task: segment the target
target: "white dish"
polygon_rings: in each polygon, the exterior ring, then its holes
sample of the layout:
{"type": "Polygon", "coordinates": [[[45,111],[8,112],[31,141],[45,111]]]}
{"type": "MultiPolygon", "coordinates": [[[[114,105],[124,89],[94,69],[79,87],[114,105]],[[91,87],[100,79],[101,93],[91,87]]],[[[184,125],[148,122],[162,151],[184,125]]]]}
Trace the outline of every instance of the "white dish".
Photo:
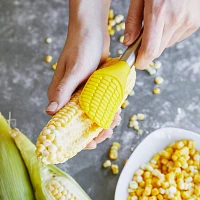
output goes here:
{"type": "Polygon", "coordinates": [[[176,141],[185,139],[192,140],[196,141],[196,149],[200,151],[200,135],[196,133],[189,131],[181,129],[175,128],[164,128],[155,131],[146,137],[137,147],[130,157],[123,170],[119,178],[116,189],[115,194],[115,200],[126,200],[128,193],[127,191],[129,182],[131,181],[132,177],[135,172],[141,165],[150,161],[151,157],[163,149],[168,145],[176,141]]]}

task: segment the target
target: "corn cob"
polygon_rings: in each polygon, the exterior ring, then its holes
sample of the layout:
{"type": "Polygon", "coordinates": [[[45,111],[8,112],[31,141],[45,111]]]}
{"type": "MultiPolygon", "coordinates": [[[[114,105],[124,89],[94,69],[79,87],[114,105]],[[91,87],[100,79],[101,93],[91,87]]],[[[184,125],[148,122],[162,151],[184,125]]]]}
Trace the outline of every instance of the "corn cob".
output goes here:
{"type": "Polygon", "coordinates": [[[11,129],[6,120],[0,113],[0,199],[3,200],[35,200],[31,184],[28,173],[25,166],[20,154],[10,134],[11,129]]]}
{"type": "MultiPolygon", "coordinates": [[[[42,163],[47,164],[55,164],[62,163],[66,161],[74,156],[83,149],[102,131],[102,128],[93,122],[84,112],[81,108],[79,104],[79,98],[82,88],[74,94],[69,102],[57,113],[53,117],[43,129],[40,134],[37,140],[36,147],[36,153],[38,158],[42,163]]],[[[132,67],[129,74],[126,87],[124,101],[125,99],[131,91],[134,86],[136,77],[135,69],[136,68],[132,67]]],[[[109,59],[102,67],[106,67],[118,61],[118,58],[114,59],[109,59]]]]}
{"type": "Polygon", "coordinates": [[[18,148],[20,151],[28,170],[35,192],[35,196],[37,200],[91,200],[89,197],[72,177],[65,173],[54,165],[50,165],[44,166],[37,158],[35,152],[36,148],[34,144],[22,133],[17,129],[13,129],[12,135],[18,148]]]}

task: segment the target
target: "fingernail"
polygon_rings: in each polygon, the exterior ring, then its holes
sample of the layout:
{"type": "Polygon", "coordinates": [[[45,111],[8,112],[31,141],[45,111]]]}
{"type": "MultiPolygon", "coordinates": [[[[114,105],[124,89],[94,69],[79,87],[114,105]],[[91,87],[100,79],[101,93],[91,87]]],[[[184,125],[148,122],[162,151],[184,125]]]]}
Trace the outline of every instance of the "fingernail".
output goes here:
{"type": "Polygon", "coordinates": [[[46,109],[47,112],[55,112],[56,111],[58,107],[58,103],[56,102],[51,102],[46,109]]]}
{"type": "Polygon", "coordinates": [[[124,35],[124,41],[123,42],[124,44],[128,42],[130,38],[130,34],[128,33],[124,35]]]}

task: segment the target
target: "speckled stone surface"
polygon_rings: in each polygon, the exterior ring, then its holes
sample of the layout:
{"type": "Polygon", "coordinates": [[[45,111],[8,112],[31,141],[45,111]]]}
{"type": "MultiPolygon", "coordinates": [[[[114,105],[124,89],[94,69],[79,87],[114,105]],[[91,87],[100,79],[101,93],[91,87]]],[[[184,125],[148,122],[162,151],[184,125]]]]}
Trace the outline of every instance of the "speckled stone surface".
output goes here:
{"type": "MultiPolygon", "coordinates": [[[[102,164],[107,158],[109,147],[113,141],[119,141],[122,147],[119,152],[119,158],[115,163],[119,164],[121,171],[124,160],[131,156],[130,148],[136,146],[149,133],[162,127],[178,127],[198,132],[200,131],[200,32],[197,32],[187,40],[171,48],[167,49],[159,59],[163,63],[162,68],[157,72],[166,79],[164,83],[161,87],[161,94],[156,96],[152,94],[152,89],[156,86],[153,82],[154,78],[148,75],[146,71],[142,71],[138,72],[137,81],[135,88],[136,95],[128,98],[130,105],[122,113],[122,121],[120,126],[114,130],[114,134],[112,138],[99,145],[97,149],[92,151],[83,151],[60,167],[74,177],[91,197],[93,200],[113,200],[115,188],[118,179],[118,175],[112,175],[109,169],[102,169],[102,164]],[[133,130],[127,127],[128,121],[130,116],[139,112],[145,113],[147,117],[145,121],[140,123],[141,127],[144,131],[142,136],[137,135],[133,130]]],[[[17,125],[34,143],[42,128],[50,118],[45,113],[45,108],[47,104],[47,89],[53,75],[53,71],[50,64],[45,64],[44,59],[47,54],[53,55],[53,63],[57,60],[64,44],[67,32],[68,16],[68,2],[61,0],[1,0],[0,5],[0,111],[8,118],[8,111],[12,111],[12,118],[17,119],[17,125]],[[44,43],[45,37],[52,37],[53,41],[50,45],[44,43]]],[[[116,12],[126,14],[129,2],[128,0],[114,0],[112,6],[116,12]]],[[[118,33],[112,40],[111,51],[113,56],[116,56],[117,48],[124,48],[117,40],[122,33],[118,33]]]]}

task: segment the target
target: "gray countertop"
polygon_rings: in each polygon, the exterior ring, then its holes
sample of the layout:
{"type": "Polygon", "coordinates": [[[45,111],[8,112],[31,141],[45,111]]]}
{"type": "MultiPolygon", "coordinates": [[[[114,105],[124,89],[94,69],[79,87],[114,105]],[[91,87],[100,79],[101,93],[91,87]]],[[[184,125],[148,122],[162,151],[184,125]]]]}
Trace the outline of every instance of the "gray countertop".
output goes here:
{"type": "MultiPolygon", "coordinates": [[[[153,82],[154,78],[148,75],[146,71],[138,71],[135,89],[136,95],[128,98],[130,104],[122,113],[122,121],[120,126],[114,130],[114,134],[112,138],[100,144],[96,150],[90,151],[83,151],[60,167],[74,177],[91,197],[96,200],[113,200],[115,188],[119,175],[112,175],[111,171],[107,169],[102,169],[102,163],[107,159],[109,148],[113,141],[119,141],[122,147],[119,151],[119,157],[115,163],[119,164],[121,172],[124,160],[128,158],[131,153],[130,148],[135,146],[142,141],[147,134],[162,127],[178,127],[198,132],[200,132],[200,52],[200,32],[197,32],[188,39],[166,50],[159,59],[163,64],[158,73],[164,77],[165,81],[161,88],[161,95],[152,95],[152,89],[156,86],[153,82]],[[140,112],[145,113],[147,117],[145,121],[141,122],[141,127],[144,131],[143,135],[137,135],[133,129],[128,128],[129,117],[134,114],[140,112]]],[[[34,143],[42,128],[50,118],[45,113],[45,108],[47,104],[47,89],[53,75],[53,71],[50,64],[45,63],[44,59],[47,54],[53,55],[53,62],[56,62],[60,54],[66,38],[68,19],[68,8],[67,1],[57,0],[1,0],[0,5],[0,111],[7,117],[10,110],[13,118],[17,119],[17,125],[34,143]],[[45,37],[51,37],[53,41],[50,45],[44,43],[45,37]]],[[[113,0],[112,6],[116,12],[126,15],[129,2],[128,0],[113,0]]],[[[119,33],[112,39],[111,50],[112,56],[117,56],[116,52],[118,48],[125,48],[117,40],[121,33],[119,33]]]]}

